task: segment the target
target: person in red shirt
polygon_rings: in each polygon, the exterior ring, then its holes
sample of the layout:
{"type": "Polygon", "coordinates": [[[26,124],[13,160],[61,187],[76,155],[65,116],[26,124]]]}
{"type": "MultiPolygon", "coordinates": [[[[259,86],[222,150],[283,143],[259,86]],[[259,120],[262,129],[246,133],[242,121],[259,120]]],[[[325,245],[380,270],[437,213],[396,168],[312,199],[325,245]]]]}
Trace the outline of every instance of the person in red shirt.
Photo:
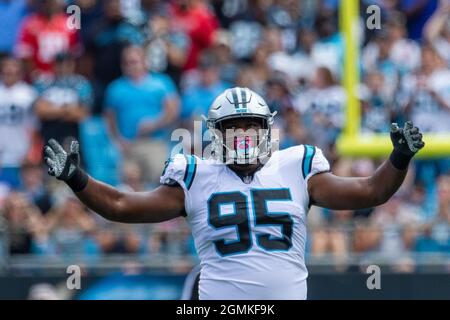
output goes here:
{"type": "Polygon", "coordinates": [[[215,32],[219,25],[218,21],[214,15],[205,4],[203,0],[175,0],[171,5],[171,14],[173,17],[173,26],[174,28],[184,32],[189,36],[191,44],[184,69],[186,70],[194,68],[197,66],[198,57],[202,50],[209,47],[213,41],[215,32]]]}
{"type": "Polygon", "coordinates": [[[81,47],[77,29],[71,26],[68,22],[68,17],[63,11],[63,0],[38,0],[38,9],[36,13],[26,17],[21,27],[15,49],[16,56],[25,60],[30,71],[32,71],[32,77],[36,77],[39,74],[53,73],[53,66],[56,55],[63,52],[70,52],[73,54],[77,54],[81,47]]]}

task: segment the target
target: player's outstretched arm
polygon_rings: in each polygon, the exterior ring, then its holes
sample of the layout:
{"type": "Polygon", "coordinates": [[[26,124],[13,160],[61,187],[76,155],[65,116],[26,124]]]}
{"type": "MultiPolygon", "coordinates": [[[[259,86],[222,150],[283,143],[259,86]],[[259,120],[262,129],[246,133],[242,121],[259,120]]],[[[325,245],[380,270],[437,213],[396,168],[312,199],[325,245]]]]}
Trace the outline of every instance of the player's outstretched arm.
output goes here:
{"type": "Polygon", "coordinates": [[[389,159],[382,164],[375,172],[372,176],[360,178],[352,177],[339,177],[330,173],[322,173],[314,175],[309,179],[308,186],[308,190],[312,204],[327,208],[339,210],[346,210],[367,208],[383,204],[396,192],[403,182],[406,175],[409,163],[412,158],[424,145],[421,134],[418,128],[413,126],[412,122],[407,122],[402,130],[396,124],[392,124],[391,129],[391,137],[394,147],[389,159]]]}
{"type": "Polygon", "coordinates": [[[45,160],[49,168],[48,173],[58,179],[66,182],[76,195],[85,205],[105,218],[114,221],[128,223],[153,223],[165,221],[180,216],[184,209],[184,192],[182,188],[178,186],[167,186],[163,185],[150,192],[122,192],[108,185],[89,177],[79,166],[79,145],[76,140],[71,143],[70,151],[66,152],[60,144],[52,138],[45,147],[45,160]]]}

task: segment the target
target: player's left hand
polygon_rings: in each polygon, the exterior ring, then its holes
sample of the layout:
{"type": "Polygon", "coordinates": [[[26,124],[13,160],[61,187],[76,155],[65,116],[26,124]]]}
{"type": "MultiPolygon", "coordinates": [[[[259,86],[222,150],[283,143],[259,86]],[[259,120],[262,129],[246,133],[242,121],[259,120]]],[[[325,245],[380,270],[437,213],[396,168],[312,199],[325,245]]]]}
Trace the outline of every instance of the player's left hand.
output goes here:
{"type": "Polygon", "coordinates": [[[50,139],[48,143],[44,148],[45,154],[45,161],[49,168],[48,171],[49,175],[55,176],[58,180],[68,181],[76,172],[79,167],[80,163],[79,148],[79,144],[77,140],[72,141],[69,152],[66,152],[60,144],[54,139],[50,139]]]}
{"type": "Polygon", "coordinates": [[[406,155],[411,157],[415,155],[419,150],[423,148],[425,144],[422,140],[422,134],[417,126],[416,128],[411,121],[407,121],[403,128],[399,128],[398,123],[391,123],[391,129],[390,136],[395,149],[406,155]]]}

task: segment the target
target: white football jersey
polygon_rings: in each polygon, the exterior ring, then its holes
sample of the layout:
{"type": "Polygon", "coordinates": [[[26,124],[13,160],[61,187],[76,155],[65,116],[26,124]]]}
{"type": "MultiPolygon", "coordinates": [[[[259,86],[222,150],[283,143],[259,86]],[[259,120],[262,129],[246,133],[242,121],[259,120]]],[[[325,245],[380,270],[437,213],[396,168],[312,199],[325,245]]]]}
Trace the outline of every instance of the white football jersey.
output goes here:
{"type": "Polygon", "coordinates": [[[265,165],[254,174],[253,180],[246,183],[233,171],[227,166],[213,160],[205,160],[194,156],[178,154],[167,162],[166,167],[161,178],[161,183],[169,184],[176,180],[185,191],[185,209],[201,264],[199,299],[306,299],[306,285],[307,271],[304,260],[306,237],[306,217],[309,207],[309,198],[307,188],[307,181],[312,175],[330,170],[329,164],[318,147],[301,145],[273,153],[265,165]]]}
{"type": "Polygon", "coordinates": [[[32,113],[32,107],[37,95],[36,91],[29,85],[24,82],[20,82],[8,87],[1,83],[0,84],[0,166],[7,167],[17,167],[22,163],[30,146],[31,132],[36,126],[36,120],[32,113]]]}

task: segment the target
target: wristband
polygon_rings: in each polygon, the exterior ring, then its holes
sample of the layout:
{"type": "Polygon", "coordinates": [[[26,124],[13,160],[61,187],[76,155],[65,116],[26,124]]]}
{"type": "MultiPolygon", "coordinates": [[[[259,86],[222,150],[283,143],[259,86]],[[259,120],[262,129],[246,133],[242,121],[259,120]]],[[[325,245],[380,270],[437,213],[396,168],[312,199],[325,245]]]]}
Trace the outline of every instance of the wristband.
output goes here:
{"type": "Polygon", "coordinates": [[[74,173],[72,177],[67,180],[66,183],[74,192],[79,192],[83,190],[86,186],[88,182],[89,177],[81,168],[77,168],[74,173]]]}
{"type": "Polygon", "coordinates": [[[407,169],[411,160],[413,156],[414,155],[409,156],[396,149],[394,149],[391,154],[389,158],[391,163],[395,168],[399,170],[403,170],[407,169]]]}

